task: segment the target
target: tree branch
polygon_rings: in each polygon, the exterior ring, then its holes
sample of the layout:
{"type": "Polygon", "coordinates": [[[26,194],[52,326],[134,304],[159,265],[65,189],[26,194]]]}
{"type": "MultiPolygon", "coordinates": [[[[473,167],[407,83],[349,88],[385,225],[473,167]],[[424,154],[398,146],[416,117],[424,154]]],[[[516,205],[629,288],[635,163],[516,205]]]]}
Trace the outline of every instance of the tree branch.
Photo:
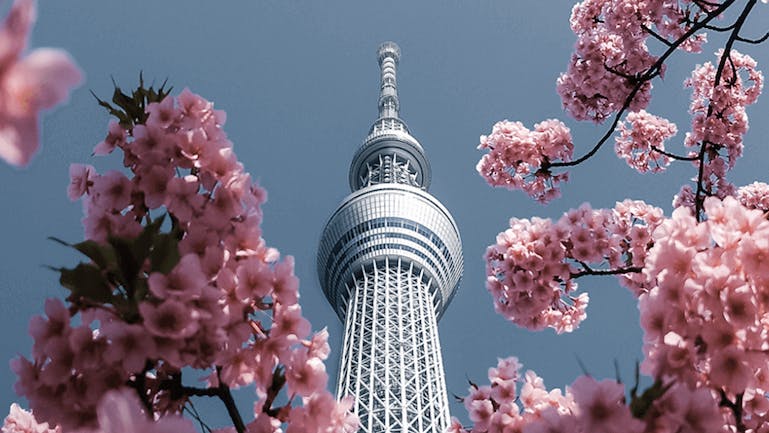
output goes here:
{"type": "Polygon", "coordinates": [[[645,25],[641,25],[641,28],[645,31],[650,35],[670,48],[673,44],[667,39],[663,37],[645,25]]]}
{"type": "Polygon", "coordinates": [[[620,120],[629,107],[635,96],[646,82],[659,75],[663,65],[667,59],[684,42],[731,6],[737,0],[727,0],[716,9],[708,13],[705,19],[695,24],[677,40],[673,41],[669,47],[647,71],[642,75],[627,97],[622,106],[615,116],[610,126],[606,132],[592,149],[584,155],[576,160],[551,163],[542,167],[545,169],[552,167],[562,167],[575,166],[594,156],[597,152],[613,134],[620,120]]]}
{"type": "Polygon", "coordinates": [[[719,391],[721,398],[719,402],[719,406],[729,408],[733,412],[735,419],[735,426],[738,432],[746,433],[746,427],[743,422],[742,417],[743,393],[737,394],[734,402],[731,401],[723,389],[719,389],[719,391]]]}
{"type": "MultiPolygon", "coordinates": [[[[717,88],[720,84],[723,73],[727,60],[731,62],[731,51],[734,44],[738,37],[740,31],[752,9],[755,6],[756,0],[748,0],[747,4],[733,24],[733,28],[732,32],[727,40],[716,71],[713,88],[717,88]]],[[[697,190],[695,196],[695,218],[700,222],[703,209],[705,188],[703,184],[704,178],[704,165],[705,155],[708,150],[711,150],[710,145],[713,144],[706,140],[703,140],[698,157],[699,161],[699,165],[697,181],[697,190]]],[[[706,118],[712,116],[714,109],[712,103],[708,107],[706,118]]]]}
{"type": "Polygon", "coordinates": [[[593,275],[593,276],[616,275],[620,275],[628,273],[638,273],[642,272],[643,268],[641,267],[631,267],[612,269],[603,269],[595,270],[591,268],[585,264],[581,263],[584,269],[581,271],[575,273],[571,273],[570,276],[575,279],[584,276],[593,275]]]}
{"type": "Polygon", "coordinates": [[[736,38],[737,41],[743,42],[751,44],[759,44],[769,39],[769,31],[762,36],[762,37],[755,39],[750,39],[742,37],[738,35],[736,38]]]}
{"type": "Polygon", "coordinates": [[[167,389],[171,392],[171,397],[177,399],[183,397],[197,396],[200,397],[218,397],[224,404],[236,430],[239,433],[246,433],[245,424],[238,410],[228,386],[221,381],[221,367],[217,366],[216,369],[219,385],[216,387],[200,388],[181,385],[181,373],[174,375],[168,380],[164,381],[161,385],[162,388],[167,389]]]}
{"type": "Polygon", "coordinates": [[[651,149],[656,152],[666,156],[672,159],[684,161],[694,161],[698,160],[698,156],[683,156],[674,154],[661,149],[656,146],[651,146],[651,149]]]}

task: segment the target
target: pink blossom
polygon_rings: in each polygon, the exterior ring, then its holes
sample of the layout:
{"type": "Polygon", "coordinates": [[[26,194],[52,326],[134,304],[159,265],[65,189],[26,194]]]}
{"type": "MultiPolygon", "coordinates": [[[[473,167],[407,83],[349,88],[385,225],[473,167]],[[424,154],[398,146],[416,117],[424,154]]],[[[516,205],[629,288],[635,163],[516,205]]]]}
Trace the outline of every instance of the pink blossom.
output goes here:
{"type": "Polygon", "coordinates": [[[628,114],[626,118],[631,127],[626,126],[625,122],[621,122],[618,127],[620,134],[616,139],[615,150],[618,156],[622,158],[632,167],[642,173],[649,171],[654,172],[664,171],[671,159],[660,151],[665,151],[664,141],[676,134],[677,130],[676,125],[663,118],[649,114],[644,109],[640,111],[628,114]]]}
{"type": "Polygon", "coordinates": [[[203,287],[208,283],[208,279],[201,269],[200,258],[194,254],[187,254],[182,257],[177,265],[166,275],[159,272],[154,272],[149,275],[148,280],[149,288],[152,293],[159,298],[164,299],[174,298],[180,300],[187,300],[199,298],[202,294],[203,287]]]}
{"type": "Polygon", "coordinates": [[[93,166],[85,164],[71,164],[69,169],[70,181],[68,188],[68,196],[70,200],[75,201],[83,195],[86,194],[93,183],[93,179],[95,174],[95,170],[93,166]]]}
{"type": "Polygon", "coordinates": [[[299,351],[293,353],[286,366],[286,379],[289,393],[307,397],[313,394],[316,390],[325,388],[328,379],[323,362],[320,358],[314,357],[308,357],[306,353],[299,351]]]}
{"type": "Polygon", "coordinates": [[[106,138],[95,146],[93,151],[94,155],[102,156],[110,153],[117,147],[121,147],[125,146],[127,135],[126,131],[117,121],[110,121],[108,128],[108,134],[106,138]]]}
{"type": "Polygon", "coordinates": [[[182,418],[178,416],[165,416],[155,420],[150,420],[142,409],[135,392],[129,389],[118,390],[106,394],[99,405],[98,412],[98,420],[99,428],[97,433],[195,433],[196,431],[191,421],[182,418]]]}
{"type": "Polygon", "coordinates": [[[259,300],[272,292],[273,288],[273,273],[269,265],[258,258],[249,258],[239,262],[237,269],[237,284],[235,292],[241,300],[252,299],[259,300]]]}
{"type": "Polygon", "coordinates": [[[575,403],[579,408],[577,419],[578,424],[584,432],[597,433],[605,432],[609,433],[618,432],[641,432],[644,424],[633,418],[628,408],[624,403],[624,386],[612,380],[604,380],[599,382],[588,376],[580,376],[570,387],[575,403]]]}
{"type": "Polygon", "coordinates": [[[175,176],[169,180],[167,185],[164,203],[170,212],[174,214],[182,223],[186,223],[192,220],[193,216],[199,214],[206,199],[198,194],[200,186],[196,176],[189,175],[181,178],[175,176]]]}
{"type": "Polygon", "coordinates": [[[130,204],[132,189],[131,181],[122,173],[117,171],[110,171],[104,174],[96,176],[93,180],[93,204],[103,209],[120,211],[130,204]]]}
{"type": "Polygon", "coordinates": [[[41,110],[48,109],[66,100],[70,89],[82,82],[82,74],[68,54],[64,51],[46,48],[34,50],[25,57],[20,58],[36,15],[34,0],[16,0],[0,29],[0,91],[3,103],[0,109],[0,158],[13,165],[22,166],[27,165],[39,146],[38,127],[38,114],[41,110]]]}
{"type": "Polygon", "coordinates": [[[573,145],[569,129],[561,121],[550,119],[535,125],[534,130],[530,131],[519,122],[502,121],[495,124],[490,135],[480,137],[479,149],[488,149],[489,153],[485,154],[477,164],[476,169],[483,178],[492,186],[502,186],[509,189],[519,189],[541,202],[546,203],[559,195],[558,183],[568,179],[568,173],[552,174],[549,168],[550,163],[558,161],[569,161],[573,153],[573,145]]]}
{"type": "Polygon", "coordinates": [[[265,194],[245,173],[223,131],[224,113],[213,109],[213,104],[190,91],[149,106],[147,124],[134,125],[130,133],[113,122],[106,140],[96,147],[99,156],[120,149],[126,169],[98,175],[88,166],[74,166],[70,195],[83,197],[85,237],[100,242],[120,240],[141,250],[147,238],[137,239],[148,220],[156,221],[162,205],[170,215],[173,229],[161,226],[160,234],[176,236],[181,259],[170,272],[158,272],[154,256],[137,264],[136,274],[117,277],[108,269],[114,300],[104,303],[48,301],[45,318],[34,318],[29,327],[35,341],[32,361],[20,357],[11,364],[19,379],[15,388],[26,397],[41,420],[58,423],[69,431],[96,432],[119,431],[166,432],[187,431],[188,424],[173,416],[181,412],[188,395],[169,389],[182,373],[197,368],[212,387],[254,385],[260,399],[285,385],[276,379],[276,369],[284,369],[289,392],[299,395],[304,406],[264,407],[265,400],[254,406],[254,421],[248,424],[248,432],[279,431],[288,419],[291,430],[307,428],[326,433],[355,431],[358,419],[349,412],[352,403],[348,398],[337,403],[326,389],[327,377],[323,361],[330,351],[325,330],[308,339],[311,329],[298,304],[298,284],[291,256],[281,260],[278,251],[265,245],[260,225],[265,194]],[[130,383],[141,383],[155,416],[166,413],[154,422],[143,414],[135,400],[112,392],[130,383]]]}
{"type": "Polygon", "coordinates": [[[648,289],[648,280],[642,275],[636,275],[635,268],[642,268],[651,240],[651,233],[662,221],[660,209],[638,202],[628,200],[616,205],[614,209],[593,210],[587,205],[569,211],[556,223],[538,218],[510,220],[510,228],[497,235],[497,243],[488,247],[485,257],[487,262],[487,290],[492,294],[497,312],[517,324],[532,329],[553,328],[559,333],[573,331],[585,317],[589,298],[585,293],[575,294],[577,277],[593,273],[592,264],[608,263],[611,268],[620,270],[627,268],[625,275],[618,271],[621,283],[638,294],[648,289]]]}
{"type": "Polygon", "coordinates": [[[12,403],[9,414],[5,419],[2,428],[2,433],[61,433],[61,428],[57,426],[54,428],[49,428],[48,423],[38,423],[32,413],[24,410],[15,403],[12,403]]]}
{"type": "Polygon", "coordinates": [[[148,302],[144,302],[139,305],[139,309],[144,319],[144,324],[148,331],[157,336],[174,339],[190,337],[199,329],[198,317],[198,313],[191,311],[181,302],[171,299],[167,299],[159,305],[154,305],[148,302]]]}

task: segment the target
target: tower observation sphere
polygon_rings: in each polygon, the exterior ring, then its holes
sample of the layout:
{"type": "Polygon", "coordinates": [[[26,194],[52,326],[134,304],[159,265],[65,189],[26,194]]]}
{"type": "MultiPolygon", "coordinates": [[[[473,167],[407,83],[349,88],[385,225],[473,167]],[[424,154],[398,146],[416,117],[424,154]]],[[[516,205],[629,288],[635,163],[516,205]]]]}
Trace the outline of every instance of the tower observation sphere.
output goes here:
{"type": "Polygon", "coordinates": [[[321,237],[317,260],[318,275],[325,295],[344,324],[344,341],[336,396],[352,395],[355,399],[354,410],[361,420],[361,432],[420,432],[442,433],[449,424],[448,402],[436,324],[458,288],[463,269],[462,246],[457,226],[447,209],[428,192],[431,179],[431,167],[422,146],[411,134],[401,118],[396,75],[401,51],[394,42],[385,42],[377,51],[381,82],[378,104],[378,116],[363,143],[354,154],[349,171],[349,183],[352,193],[346,197],[329,219],[321,237]]]}

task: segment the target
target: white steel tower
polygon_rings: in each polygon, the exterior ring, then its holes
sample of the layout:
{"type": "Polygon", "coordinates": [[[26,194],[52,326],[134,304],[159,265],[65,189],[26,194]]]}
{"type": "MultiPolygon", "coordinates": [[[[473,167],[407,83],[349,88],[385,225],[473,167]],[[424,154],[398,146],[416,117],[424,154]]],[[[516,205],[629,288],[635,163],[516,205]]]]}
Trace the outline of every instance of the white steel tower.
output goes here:
{"type": "Polygon", "coordinates": [[[337,396],[351,395],[356,398],[354,409],[361,421],[361,432],[370,433],[428,432],[443,433],[449,423],[449,410],[436,323],[457,290],[463,269],[462,249],[458,229],[448,210],[435,198],[427,192],[431,176],[430,166],[422,147],[399,117],[399,103],[396,84],[396,69],[400,56],[399,46],[389,41],[379,47],[378,56],[381,73],[381,89],[378,103],[379,114],[362,146],[357,150],[350,165],[349,182],[353,192],[344,199],[325,227],[318,252],[318,273],[325,295],[345,325],[337,396]]]}

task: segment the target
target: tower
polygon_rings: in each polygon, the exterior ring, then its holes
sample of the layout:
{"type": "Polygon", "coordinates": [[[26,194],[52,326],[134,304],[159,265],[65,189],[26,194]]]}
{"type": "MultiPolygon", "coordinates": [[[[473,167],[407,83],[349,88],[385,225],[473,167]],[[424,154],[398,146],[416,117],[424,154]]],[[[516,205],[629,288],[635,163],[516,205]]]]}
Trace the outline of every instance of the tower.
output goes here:
{"type": "Polygon", "coordinates": [[[395,43],[387,42],[378,47],[378,57],[381,73],[381,88],[378,102],[379,114],[363,144],[354,155],[349,169],[349,182],[352,193],[346,197],[328,221],[321,238],[318,255],[318,273],[325,295],[344,324],[344,339],[337,391],[337,396],[351,395],[356,398],[354,410],[361,420],[361,432],[370,433],[388,432],[442,433],[449,424],[448,402],[436,323],[457,290],[463,269],[462,247],[458,229],[448,210],[428,192],[431,176],[430,166],[422,146],[411,134],[400,116],[396,74],[401,51],[395,43]]]}

